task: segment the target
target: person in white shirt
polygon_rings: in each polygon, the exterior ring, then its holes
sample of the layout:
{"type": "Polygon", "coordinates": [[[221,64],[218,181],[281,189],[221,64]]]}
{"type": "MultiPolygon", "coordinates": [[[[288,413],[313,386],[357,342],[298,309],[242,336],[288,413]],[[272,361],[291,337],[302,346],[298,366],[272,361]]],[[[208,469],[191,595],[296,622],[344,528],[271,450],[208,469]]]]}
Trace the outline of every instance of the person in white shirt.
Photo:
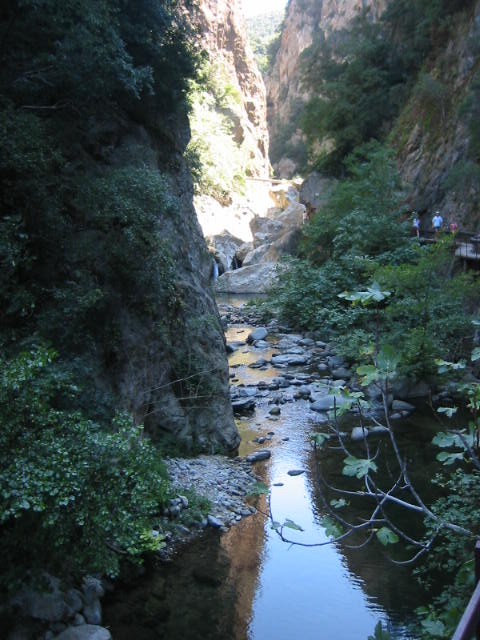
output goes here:
{"type": "Polygon", "coordinates": [[[434,231],[435,234],[439,232],[442,227],[443,223],[443,219],[438,210],[433,217],[432,220],[432,224],[434,231]]]}

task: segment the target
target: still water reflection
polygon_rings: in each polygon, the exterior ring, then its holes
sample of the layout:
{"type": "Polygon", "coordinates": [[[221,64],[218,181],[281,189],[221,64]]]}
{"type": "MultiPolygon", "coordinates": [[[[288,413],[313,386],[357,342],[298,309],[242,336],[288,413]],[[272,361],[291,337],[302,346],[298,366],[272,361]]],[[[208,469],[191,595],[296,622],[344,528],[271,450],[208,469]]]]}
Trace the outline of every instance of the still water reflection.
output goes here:
{"type": "MultiPolygon", "coordinates": [[[[270,526],[265,498],[261,497],[258,502],[259,512],[221,535],[209,532],[181,553],[179,557],[143,580],[137,588],[128,591],[116,590],[107,605],[105,617],[115,639],[133,638],[143,640],[156,638],[175,639],[248,640],[367,640],[379,620],[399,639],[411,638],[406,629],[412,611],[422,600],[409,569],[392,565],[380,547],[370,546],[360,552],[337,544],[314,547],[305,547],[285,544],[270,526]]],[[[258,398],[255,414],[237,421],[242,438],[241,456],[259,447],[252,439],[262,436],[272,438],[266,443],[273,456],[264,463],[257,464],[257,471],[271,490],[271,507],[274,519],[282,523],[287,517],[302,527],[303,532],[287,531],[291,539],[309,543],[320,543],[327,540],[321,521],[323,515],[314,480],[314,461],[309,439],[309,433],[319,427],[317,415],[310,411],[308,400],[296,400],[282,405],[280,417],[270,417],[268,397],[258,398]],[[292,469],[304,471],[295,477],[287,474],[292,469]]],[[[252,353],[252,348],[244,346],[232,355],[231,362],[239,382],[249,385],[276,375],[276,371],[252,369],[245,365],[259,357],[270,357],[266,351],[252,353]]],[[[416,455],[423,457],[433,429],[430,425],[404,424],[405,442],[416,443],[408,449],[412,464],[416,455]]],[[[249,328],[229,329],[228,340],[241,340],[249,328]]]]}

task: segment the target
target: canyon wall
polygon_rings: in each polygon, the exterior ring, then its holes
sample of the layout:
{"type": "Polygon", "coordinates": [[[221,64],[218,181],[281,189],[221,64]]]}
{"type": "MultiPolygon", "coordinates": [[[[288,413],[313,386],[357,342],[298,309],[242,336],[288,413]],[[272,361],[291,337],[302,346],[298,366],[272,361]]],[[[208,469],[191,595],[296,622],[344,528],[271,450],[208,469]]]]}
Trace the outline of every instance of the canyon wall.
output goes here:
{"type": "Polygon", "coordinates": [[[272,152],[272,162],[277,177],[291,177],[299,170],[299,162],[304,152],[304,145],[298,123],[298,118],[310,94],[302,86],[301,53],[312,44],[314,37],[322,33],[327,37],[333,31],[344,28],[359,11],[369,8],[375,18],[384,10],[385,0],[290,0],[281,36],[281,42],[272,67],[265,81],[267,90],[268,122],[272,152]]]}
{"type": "Polygon", "coordinates": [[[246,142],[250,151],[250,160],[248,172],[252,177],[267,177],[269,171],[268,148],[268,134],[266,116],[266,92],[264,82],[256,63],[249,43],[240,0],[200,0],[193,18],[200,30],[201,38],[201,45],[209,55],[210,60],[223,66],[230,81],[237,90],[240,97],[240,102],[235,114],[232,114],[232,135],[235,141],[240,144],[246,142]]]}

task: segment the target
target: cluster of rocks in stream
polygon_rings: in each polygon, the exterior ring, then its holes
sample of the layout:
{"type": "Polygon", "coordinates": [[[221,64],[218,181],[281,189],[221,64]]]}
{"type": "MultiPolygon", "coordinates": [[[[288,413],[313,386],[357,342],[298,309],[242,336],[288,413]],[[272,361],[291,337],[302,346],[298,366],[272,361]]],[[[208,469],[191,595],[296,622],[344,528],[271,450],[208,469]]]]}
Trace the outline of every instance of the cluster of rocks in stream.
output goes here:
{"type": "MultiPolygon", "coordinates": [[[[256,508],[245,503],[245,498],[259,478],[255,474],[250,463],[239,457],[233,459],[223,456],[214,456],[202,455],[192,459],[170,459],[166,461],[172,487],[180,492],[188,487],[210,502],[210,508],[208,514],[194,522],[193,528],[188,528],[181,524],[177,528],[177,533],[189,536],[194,529],[203,529],[209,526],[224,531],[230,526],[237,524],[241,519],[256,512],[256,508]]],[[[171,519],[179,517],[184,509],[188,508],[188,499],[180,493],[177,498],[171,500],[171,506],[165,510],[164,516],[171,519]]],[[[175,537],[171,534],[167,534],[167,541],[171,541],[175,537]]]]}
{"type": "MultiPolygon", "coordinates": [[[[254,411],[258,399],[267,398],[268,403],[277,406],[297,400],[309,400],[309,410],[317,413],[317,422],[329,422],[329,413],[335,406],[340,407],[345,401],[340,394],[341,390],[364,391],[371,406],[371,413],[383,413],[383,405],[378,389],[373,385],[364,389],[345,361],[335,353],[332,345],[319,339],[314,332],[294,333],[275,319],[265,326],[256,326],[245,339],[231,341],[226,345],[229,352],[240,350],[258,351],[259,358],[248,367],[263,370],[273,367],[278,370],[278,375],[253,385],[239,384],[235,372],[238,365],[233,366],[230,373],[232,406],[236,415],[247,415],[254,411]],[[262,357],[262,351],[271,351],[271,358],[262,357]],[[274,341],[269,340],[274,335],[274,341]]],[[[247,307],[238,308],[228,305],[219,305],[224,326],[248,324],[258,325],[259,320],[254,310],[247,307]]],[[[414,405],[404,399],[400,400],[391,396],[388,400],[391,420],[404,418],[414,410],[414,405]]],[[[368,428],[354,428],[351,433],[352,440],[360,439],[369,434],[378,434],[388,431],[380,427],[372,426],[368,428]]],[[[409,391],[410,397],[426,395],[424,388],[418,387],[409,391]]]]}

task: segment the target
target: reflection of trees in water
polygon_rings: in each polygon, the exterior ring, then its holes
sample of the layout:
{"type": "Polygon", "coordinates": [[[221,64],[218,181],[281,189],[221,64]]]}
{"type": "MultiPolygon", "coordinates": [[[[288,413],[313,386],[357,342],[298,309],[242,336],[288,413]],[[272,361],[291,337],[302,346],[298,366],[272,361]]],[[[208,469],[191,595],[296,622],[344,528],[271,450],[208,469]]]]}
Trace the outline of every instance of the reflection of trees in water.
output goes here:
{"type": "MultiPolygon", "coordinates": [[[[234,632],[230,638],[243,639],[247,637],[248,625],[252,616],[252,606],[259,579],[261,559],[265,540],[265,518],[259,513],[254,517],[246,518],[237,526],[230,529],[228,533],[222,536],[222,545],[230,559],[230,568],[229,581],[234,585],[236,596],[236,620],[234,632]]],[[[259,500],[264,503],[266,498],[259,495],[259,500]]],[[[265,512],[267,508],[264,504],[259,506],[265,512]]]]}
{"type": "Polygon", "coordinates": [[[260,556],[264,540],[264,519],[260,515],[243,520],[223,536],[207,531],[201,538],[184,547],[172,562],[161,564],[140,579],[137,585],[120,586],[104,601],[104,624],[109,627],[115,640],[157,640],[162,637],[171,640],[220,640],[245,638],[258,578],[260,556]]]}
{"type": "MultiPolygon", "coordinates": [[[[394,564],[390,558],[401,560],[411,557],[413,552],[402,543],[385,547],[375,538],[361,549],[350,548],[362,543],[366,536],[358,532],[344,542],[335,543],[350,574],[362,585],[362,589],[370,599],[385,609],[393,619],[405,618],[405,614],[412,613],[419,604],[425,601],[425,593],[413,574],[413,565],[403,566],[394,564]]],[[[416,422],[405,421],[396,425],[398,445],[408,464],[410,480],[429,505],[438,495],[430,481],[439,469],[439,465],[435,458],[436,452],[431,442],[434,431],[432,423],[415,418],[416,422]]],[[[352,491],[356,486],[355,481],[342,474],[344,452],[326,449],[318,454],[321,471],[329,485],[340,489],[352,491]]],[[[369,440],[371,452],[379,451],[375,460],[379,471],[374,475],[378,484],[388,486],[392,479],[392,469],[396,468],[394,464],[394,455],[387,439],[369,440]]],[[[422,517],[395,505],[388,505],[387,513],[398,527],[417,538],[422,536],[424,530],[422,517]]],[[[347,505],[340,510],[341,517],[350,522],[357,523],[370,518],[372,510],[371,498],[349,497],[347,505]]],[[[319,521],[327,514],[322,500],[318,491],[318,481],[313,483],[317,490],[312,497],[313,507],[319,521]]],[[[350,447],[359,458],[365,457],[363,442],[350,447]]],[[[309,463],[312,478],[316,477],[315,456],[313,451],[309,463]]],[[[327,501],[341,497],[337,492],[325,494],[327,501]]]]}
{"type": "Polygon", "coordinates": [[[105,601],[104,622],[110,629],[115,640],[157,640],[162,637],[171,640],[222,640],[233,637],[232,632],[234,625],[236,595],[234,586],[228,578],[230,571],[230,559],[220,543],[220,535],[207,533],[187,547],[171,562],[159,566],[146,577],[142,578],[137,588],[118,589],[105,601]]]}

